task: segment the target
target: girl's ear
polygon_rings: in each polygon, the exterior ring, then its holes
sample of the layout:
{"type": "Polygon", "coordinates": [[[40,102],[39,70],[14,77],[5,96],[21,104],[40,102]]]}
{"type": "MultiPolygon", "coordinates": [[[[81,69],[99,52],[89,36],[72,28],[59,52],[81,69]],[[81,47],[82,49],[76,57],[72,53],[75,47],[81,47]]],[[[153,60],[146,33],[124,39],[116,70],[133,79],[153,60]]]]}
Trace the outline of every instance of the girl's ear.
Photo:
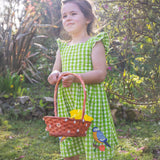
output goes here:
{"type": "Polygon", "coordinates": [[[92,21],[90,19],[86,19],[87,26],[90,22],[92,21]]]}

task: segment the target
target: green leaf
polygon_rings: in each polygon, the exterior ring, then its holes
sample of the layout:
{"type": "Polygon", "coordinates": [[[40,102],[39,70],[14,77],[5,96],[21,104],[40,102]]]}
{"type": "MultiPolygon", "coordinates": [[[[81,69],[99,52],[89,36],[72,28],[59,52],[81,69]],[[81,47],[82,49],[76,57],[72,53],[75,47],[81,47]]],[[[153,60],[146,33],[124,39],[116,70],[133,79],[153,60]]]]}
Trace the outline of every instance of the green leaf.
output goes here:
{"type": "Polygon", "coordinates": [[[7,94],[4,94],[3,97],[5,98],[9,98],[11,96],[7,94]]]}

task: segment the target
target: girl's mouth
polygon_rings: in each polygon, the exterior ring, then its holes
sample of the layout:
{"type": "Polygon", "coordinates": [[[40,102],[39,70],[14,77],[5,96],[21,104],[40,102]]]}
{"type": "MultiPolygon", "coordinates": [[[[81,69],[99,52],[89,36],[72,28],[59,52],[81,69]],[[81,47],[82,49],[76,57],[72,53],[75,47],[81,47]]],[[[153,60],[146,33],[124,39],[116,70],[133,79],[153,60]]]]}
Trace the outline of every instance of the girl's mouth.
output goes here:
{"type": "Polygon", "coordinates": [[[73,23],[67,23],[66,26],[74,25],[73,24],[73,23]]]}

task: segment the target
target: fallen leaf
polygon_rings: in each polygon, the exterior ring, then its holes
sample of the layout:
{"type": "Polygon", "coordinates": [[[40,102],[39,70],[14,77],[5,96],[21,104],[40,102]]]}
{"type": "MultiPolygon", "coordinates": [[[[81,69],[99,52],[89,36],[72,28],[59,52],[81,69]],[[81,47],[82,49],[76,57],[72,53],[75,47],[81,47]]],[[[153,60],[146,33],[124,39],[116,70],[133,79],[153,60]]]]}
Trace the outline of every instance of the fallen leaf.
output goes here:
{"type": "Polygon", "coordinates": [[[26,157],[22,155],[22,156],[19,157],[20,159],[26,157]]]}

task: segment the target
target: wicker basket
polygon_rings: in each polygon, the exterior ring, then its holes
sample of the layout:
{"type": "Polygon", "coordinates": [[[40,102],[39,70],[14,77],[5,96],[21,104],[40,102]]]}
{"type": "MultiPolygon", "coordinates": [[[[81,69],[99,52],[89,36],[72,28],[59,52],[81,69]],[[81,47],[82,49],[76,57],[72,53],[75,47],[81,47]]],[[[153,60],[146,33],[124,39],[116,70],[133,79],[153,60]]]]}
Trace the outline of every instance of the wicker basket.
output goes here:
{"type": "Polygon", "coordinates": [[[85,110],[86,96],[85,85],[83,81],[79,75],[72,73],[63,73],[59,78],[56,84],[54,94],[54,110],[55,116],[47,116],[43,117],[43,119],[45,122],[47,126],[46,125],[46,130],[49,131],[49,135],[51,136],[60,137],[62,136],[67,137],[82,137],[86,136],[87,131],[91,124],[91,122],[87,121],[84,120],[85,110]],[[60,82],[60,80],[64,77],[62,76],[73,75],[77,77],[80,81],[82,85],[84,94],[83,108],[82,111],[82,118],[80,119],[76,119],[65,117],[58,117],[57,114],[57,102],[56,102],[58,86],[60,82]]]}

